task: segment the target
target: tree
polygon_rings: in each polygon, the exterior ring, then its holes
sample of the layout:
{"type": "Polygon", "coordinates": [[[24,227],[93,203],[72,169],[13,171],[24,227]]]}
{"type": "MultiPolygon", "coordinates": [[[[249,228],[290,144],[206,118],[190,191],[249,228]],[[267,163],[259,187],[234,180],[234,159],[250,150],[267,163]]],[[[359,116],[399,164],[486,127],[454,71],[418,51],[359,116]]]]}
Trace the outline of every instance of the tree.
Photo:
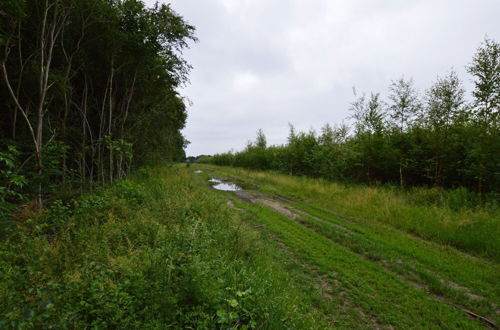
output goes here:
{"type": "Polygon", "coordinates": [[[385,112],[383,109],[383,105],[380,99],[380,93],[371,93],[369,99],[367,100],[364,94],[351,103],[351,111],[353,111],[352,117],[355,121],[356,130],[359,132],[367,132],[373,134],[382,132],[384,126],[385,112]]]}
{"type": "MultiPolygon", "coordinates": [[[[40,14],[36,23],[36,31],[35,46],[27,56],[33,57],[36,64],[35,74],[36,74],[37,93],[35,98],[26,100],[29,102],[23,102],[19,96],[19,91],[14,88],[6,64],[12,49],[11,43],[14,38],[18,40],[22,40],[20,21],[17,35],[8,37],[4,46],[4,55],[0,64],[2,71],[5,84],[12,99],[16,107],[16,112],[19,111],[25,120],[33,141],[34,150],[34,154],[37,161],[37,171],[40,179],[43,175],[43,168],[44,130],[46,126],[44,122],[46,115],[49,110],[48,92],[54,84],[51,74],[54,57],[54,49],[59,40],[62,31],[68,16],[66,7],[59,1],[55,0],[51,1],[45,0],[33,5],[40,14]],[[34,108],[34,115],[30,114],[30,107],[34,108]]],[[[39,178],[36,200],[38,205],[42,206],[42,184],[39,178]]],[[[20,47],[18,48],[19,56],[22,56],[20,47]]],[[[49,140],[54,137],[55,132],[51,132],[52,136],[49,140]]]]}
{"type": "Polygon", "coordinates": [[[151,8],[146,8],[143,2],[138,0],[109,1],[93,0],[3,0],[0,9],[0,133],[0,144],[2,149],[13,143],[20,151],[20,171],[27,173],[30,182],[38,183],[36,191],[31,191],[40,206],[43,198],[42,186],[55,183],[78,182],[81,188],[98,183],[109,183],[130,171],[133,159],[139,165],[183,159],[186,140],[179,131],[184,127],[187,116],[185,102],[176,89],[186,83],[190,65],[182,58],[182,51],[194,38],[194,27],[188,24],[167,5],[158,4],[151,8]]]}
{"type": "Polygon", "coordinates": [[[426,104],[424,116],[424,120],[431,130],[432,136],[431,146],[433,154],[433,158],[434,168],[433,173],[434,183],[437,187],[441,185],[442,175],[445,159],[449,149],[448,143],[451,127],[458,116],[465,111],[465,91],[455,71],[451,70],[448,75],[442,78],[438,78],[434,84],[426,93],[426,104]]]}
{"type": "Polygon", "coordinates": [[[393,124],[399,132],[399,143],[398,147],[399,151],[399,171],[400,185],[403,186],[404,182],[404,172],[406,165],[406,149],[404,137],[404,134],[411,125],[417,114],[421,108],[421,104],[414,88],[412,79],[406,80],[403,77],[398,80],[392,82],[389,89],[389,99],[391,103],[389,105],[390,115],[393,124]]]}
{"type": "Polygon", "coordinates": [[[358,177],[362,177],[369,182],[382,180],[382,173],[385,166],[386,146],[384,134],[385,111],[383,109],[383,104],[378,93],[371,93],[367,101],[364,94],[351,104],[351,109],[354,113],[352,117],[355,119],[356,134],[352,140],[355,151],[355,163],[358,173],[358,177]]]}
{"type": "Polygon", "coordinates": [[[482,44],[478,49],[471,64],[467,68],[468,72],[474,77],[474,86],[473,95],[475,99],[476,113],[477,118],[488,126],[494,125],[498,125],[498,116],[500,105],[500,43],[494,41],[486,37],[482,44]]]}
{"type": "Polygon", "coordinates": [[[265,149],[267,145],[267,141],[262,129],[258,129],[256,138],[255,143],[256,148],[265,149]]]}
{"type": "Polygon", "coordinates": [[[474,111],[477,128],[477,142],[474,148],[470,152],[474,162],[473,169],[477,182],[477,189],[482,194],[484,183],[488,181],[491,185],[499,182],[498,174],[492,176],[491,173],[497,173],[500,165],[500,142],[498,137],[500,133],[499,123],[498,121],[500,105],[500,44],[486,37],[482,44],[479,48],[474,56],[471,64],[467,69],[474,79],[474,88],[473,92],[474,100],[474,111]],[[489,175],[490,180],[487,179],[489,175]]]}

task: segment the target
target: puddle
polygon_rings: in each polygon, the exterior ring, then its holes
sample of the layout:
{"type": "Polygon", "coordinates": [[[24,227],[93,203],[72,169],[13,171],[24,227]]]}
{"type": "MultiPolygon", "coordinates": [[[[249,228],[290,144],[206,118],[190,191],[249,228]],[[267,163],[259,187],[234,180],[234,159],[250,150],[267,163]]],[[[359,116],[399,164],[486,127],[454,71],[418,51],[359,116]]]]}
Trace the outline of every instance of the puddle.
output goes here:
{"type": "Polygon", "coordinates": [[[209,178],[209,183],[213,185],[214,184],[219,184],[223,182],[219,179],[215,178],[211,178],[210,180],[209,178]]]}
{"type": "Polygon", "coordinates": [[[203,173],[203,171],[201,170],[195,170],[195,173],[203,173]]]}
{"type": "Polygon", "coordinates": [[[228,183],[223,182],[212,186],[214,189],[225,191],[240,191],[241,189],[239,186],[233,183],[227,182],[228,183]]]}
{"type": "Polygon", "coordinates": [[[211,178],[209,181],[213,188],[217,190],[226,191],[239,191],[243,189],[239,186],[231,182],[223,182],[222,180],[215,178],[211,178]]]}

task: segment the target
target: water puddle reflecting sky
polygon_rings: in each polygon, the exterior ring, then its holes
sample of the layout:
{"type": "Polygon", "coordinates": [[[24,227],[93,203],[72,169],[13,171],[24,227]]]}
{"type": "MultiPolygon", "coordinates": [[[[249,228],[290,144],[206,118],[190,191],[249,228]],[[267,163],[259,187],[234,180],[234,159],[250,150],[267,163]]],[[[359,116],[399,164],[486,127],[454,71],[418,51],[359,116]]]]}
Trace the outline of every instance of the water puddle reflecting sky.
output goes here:
{"type": "Polygon", "coordinates": [[[231,182],[223,182],[222,180],[215,178],[211,178],[209,181],[213,188],[217,190],[226,191],[238,191],[242,190],[242,188],[235,184],[231,182]]]}

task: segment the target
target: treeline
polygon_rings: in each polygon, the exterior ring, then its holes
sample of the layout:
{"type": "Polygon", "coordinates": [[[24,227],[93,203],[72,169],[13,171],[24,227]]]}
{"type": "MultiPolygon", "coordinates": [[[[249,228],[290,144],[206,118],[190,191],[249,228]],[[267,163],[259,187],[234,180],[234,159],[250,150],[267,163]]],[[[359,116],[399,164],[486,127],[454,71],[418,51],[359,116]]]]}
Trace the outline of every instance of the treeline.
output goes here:
{"type": "Polygon", "coordinates": [[[328,123],[320,131],[298,132],[291,126],[286,145],[267,146],[265,134],[259,129],[255,142],[250,142],[242,152],[226,153],[203,158],[201,162],[267,170],[276,170],[292,174],[368,184],[387,183],[408,186],[424,185],[450,188],[465,187],[472,191],[497,194],[500,190],[500,133],[498,120],[500,104],[500,44],[490,39],[486,38],[477,51],[467,69],[474,81],[473,102],[467,102],[463,85],[453,70],[446,75],[437,79],[423,95],[418,94],[411,79],[402,78],[391,83],[387,100],[383,100],[379,93],[357,95],[351,106],[353,124],[350,128],[346,123],[332,128],[328,123]]]}
{"type": "Polygon", "coordinates": [[[186,82],[190,67],[182,57],[182,51],[194,37],[194,27],[188,24],[167,5],[156,5],[149,9],[140,0],[0,0],[0,202],[14,200],[22,195],[33,195],[40,204],[47,193],[64,183],[76,183],[83,187],[109,183],[126,175],[132,167],[160,161],[174,161],[183,159],[186,141],[179,131],[185,126],[186,110],[184,102],[175,89],[186,82]]]}

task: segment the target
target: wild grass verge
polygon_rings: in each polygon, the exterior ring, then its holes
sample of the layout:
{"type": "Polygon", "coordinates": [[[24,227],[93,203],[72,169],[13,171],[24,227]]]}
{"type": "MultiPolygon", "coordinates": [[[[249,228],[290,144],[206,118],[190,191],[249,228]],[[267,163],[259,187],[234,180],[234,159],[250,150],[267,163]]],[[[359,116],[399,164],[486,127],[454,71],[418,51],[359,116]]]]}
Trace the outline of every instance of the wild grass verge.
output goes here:
{"type": "Polygon", "coordinates": [[[207,188],[203,180],[193,176],[191,170],[175,166],[171,168],[157,168],[140,170],[132,179],[121,181],[113,186],[70,202],[58,202],[42,212],[34,212],[27,207],[15,217],[15,226],[0,243],[0,327],[27,328],[208,328],[323,328],[327,324],[323,316],[309,305],[310,297],[300,289],[280,263],[273,256],[273,252],[260,238],[259,233],[240,220],[236,212],[228,207],[224,198],[207,188]]]}

